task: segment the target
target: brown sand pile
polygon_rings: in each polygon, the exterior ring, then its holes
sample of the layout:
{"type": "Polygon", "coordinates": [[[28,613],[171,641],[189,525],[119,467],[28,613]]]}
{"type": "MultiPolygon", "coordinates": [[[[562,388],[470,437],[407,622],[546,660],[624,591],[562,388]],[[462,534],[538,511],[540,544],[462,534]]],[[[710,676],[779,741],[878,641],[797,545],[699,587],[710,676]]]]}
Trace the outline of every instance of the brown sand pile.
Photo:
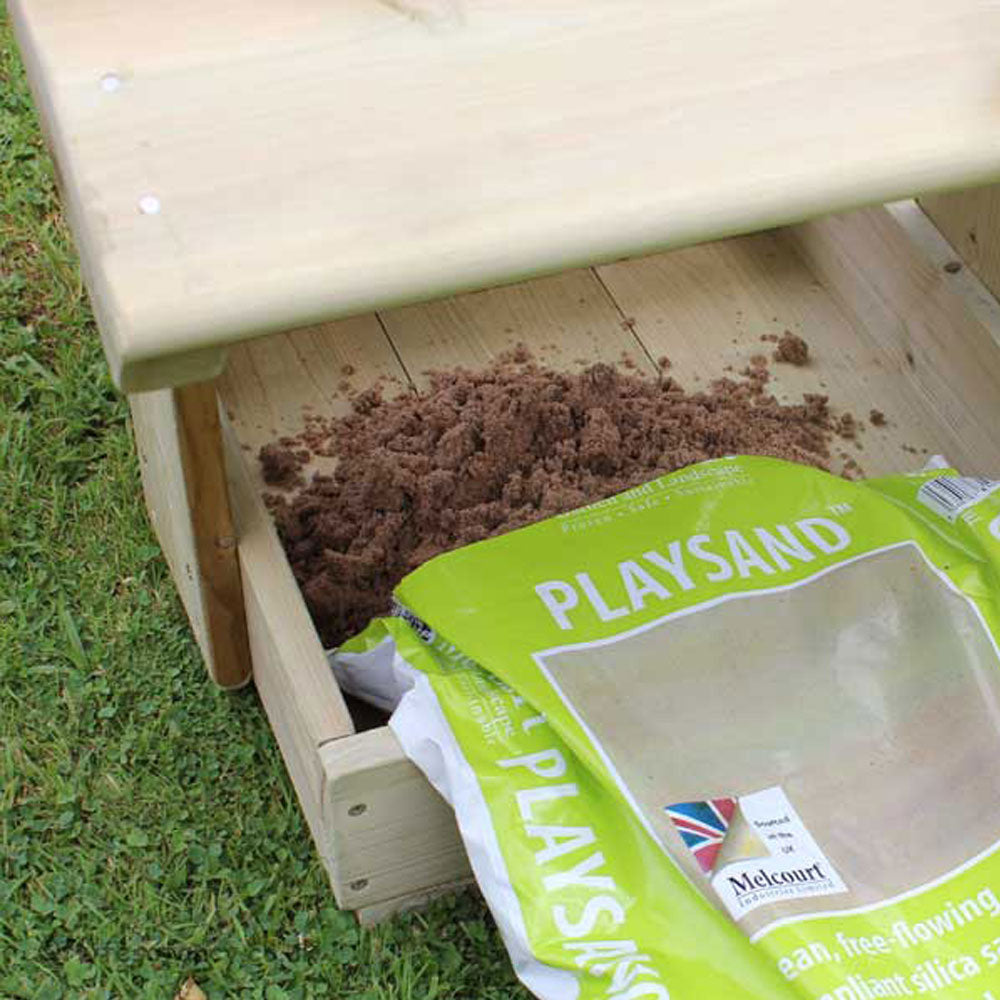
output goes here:
{"type": "Polygon", "coordinates": [[[805,395],[799,404],[783,405],[765,391],[769,376],[763,359],[755,359],[742,380],[719,379],[705,391],[689,393],[670,378],[646,378],[599,364],[575,374],[544,369],[520,348],[483,370],[434,372],[427,392],[384,400],[377,388],[356,396],[351,415],[331,420],[312,420],[304,434],[261,449],[265,480],[287,492],[267,496],[286,550],[324,643],[334,646],[388,608],[392,589],[404,575],[434,555],[584,505],[695,462],[736,453],[764,454],[826,468],[832,435],[855,432],[854,421],[834,418],[823,395],[805,395]],[[305,486],[299,472],[311,452],[338,458],[334,475],[317,475],[305,486]]]}
{"type": "Polygon", "coordinates": [[[773,356],[776,361],[797,366],[802,366],[808,363],[809,357],[808,345],[801,337],[789,331],[785,332],[778,341],[773,356]]]}

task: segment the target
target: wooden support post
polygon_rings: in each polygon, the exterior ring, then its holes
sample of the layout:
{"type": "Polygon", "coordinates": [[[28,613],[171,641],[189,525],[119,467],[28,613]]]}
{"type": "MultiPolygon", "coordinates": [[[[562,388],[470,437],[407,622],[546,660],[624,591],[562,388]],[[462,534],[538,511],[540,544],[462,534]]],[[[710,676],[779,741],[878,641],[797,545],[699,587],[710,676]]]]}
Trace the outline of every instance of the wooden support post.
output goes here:
{"type": "Polygon", "coordinates": [[[215,382],[201,382],[178,388],[134,395],[130,399],[146,499],[151,518],[167,558],[212,679],[223,688],[237,688],[251,680],[251,663],[237,545],[230,505],[215,382]]]}
{"type": "Polygon", "coordinates": [[[173,390],[177,421],[178,442],[190,516],[208,640],[211,650],[210,669],[214,682],[225,688],[242,686],[250,679],[251,671],[245,612],[236,539],[229,499],[215,382],[200,382],[173,390]]]}

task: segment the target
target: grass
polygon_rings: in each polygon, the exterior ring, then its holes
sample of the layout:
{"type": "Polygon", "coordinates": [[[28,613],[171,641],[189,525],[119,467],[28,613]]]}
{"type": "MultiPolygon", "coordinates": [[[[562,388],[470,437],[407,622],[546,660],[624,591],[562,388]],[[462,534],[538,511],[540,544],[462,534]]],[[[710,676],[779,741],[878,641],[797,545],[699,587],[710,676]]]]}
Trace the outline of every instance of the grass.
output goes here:
{"type": "Polygon", "coordinates": [[[359,931],[349,915],[337,912],[255,694],[223,695],[208,684],[167,570],[144,513],[126,406],[109,379],[4,8],[0,7],[0,998],[169,998],[192,975],[210,997],[335,998],[354,1000],[434,1000],[438,998],[523,999],[487,912],[472,894],[459,895],[370,931],[359,931]]]}

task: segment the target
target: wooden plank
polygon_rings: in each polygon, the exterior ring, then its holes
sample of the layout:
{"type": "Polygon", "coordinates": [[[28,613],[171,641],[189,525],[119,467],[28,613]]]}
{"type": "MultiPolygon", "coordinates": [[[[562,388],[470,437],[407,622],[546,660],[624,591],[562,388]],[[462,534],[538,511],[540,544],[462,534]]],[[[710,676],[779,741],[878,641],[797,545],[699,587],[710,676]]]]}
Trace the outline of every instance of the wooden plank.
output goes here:
{"type": "Polygon", "coordinates": [[[166,389],[129,396],[129,401],[147,511],[169,567],[203,657],[211,674],[212,651],[208,640],[200,578],[196,571],[197,559],[180,455],[173,392],[166,389]]]}
{"type": "Polygon", "coordinates": [[[537,274],[788,222],[845,207],[993,180],[1000,170],[1000,118],[996,113],[996,67],[1000,59],[1000,7],[982,0],[854,0],[836,5],[767,0],[712,4],[655,0],[456,0],[444,4],[396,0],[261,5],[250,0],[180,0],[152,6],[121,0],[10,0],[10,9],[55,153],[114,375],[130,391],[216,374],[222,346],[247,337],[537,274]]]}
{"type": "Polygon", "coordinates": [[[201,383],[178,389],[131,396],[130,401],[147,506],[211,677],[223,688],[240,687],[250,679],[250,662],[235,536],[229,506],[221,448],[217,397],[213,383],[201,383]]]}
{"type": "Polygon", "coordinates": [[[254,676],[260,688],[263,673],[274,674],[273,688],[289,698],[288,721],[295,737],[314,750],[327,741],[352,733],[353,725],[310,620],[303,600],[268,514],[253,484],[233,441],[229,446],[229,466],[232,479],[234,511],[240,533],[240,554],[248,597],[251,640],[259,639],[264,655],[254,657],[254,676]]]}
{"type": "Polygon", "coordinates": [[[1000,185],[974,189],[920,198],[920,205],[952,246],[961,260],[973,270],[994,295],[1000,295],[1000,185]]]}
{"type": "MultiPolygon", "coordinates": [[[[722,241],[635,261],[600,267],[598,272],[619,304],[635,321],[635,331],[653,356],[667,355],[672,363],[671,374],[690,389],[702,386],[729,367],[737,376],[754,354],[769,356],[774,346],[760,337],[790,331],[802,335],[810,345],[812,362],[803,368],[773,363],[771,389],[782,401],[798,400],[805,391],[827,393],[834,408],[866,420],[872,407],[882,410],[890,421],[885,428],[866,428],[860,439],[861,449],[842,441],[835,446],[836,468],[847,454],[869,475],[908,470],[923,463],[924,453],[945,453],[975,470],[990,460],[996,449],[983,450],[985,421],[974,434],[959,412],[972,419],[972,407],[960,406],[942,414],[940,405],[930,407],[927,386],[912,377],[905,346],[892,343],[894,333],[930,323],[916,315],[925,303],[914,288],[927,266],[900,244],[890,252],[877,234],[895,225],[883,209],[843,216],[848,222],[824,220],[791,229],[722,241]],[[870,275],[870,293],[893,281],[912,289],[867,322],[859,315],[861,289],[841,291],[831,272],[811,269],[802,255],[806,234],[830,231],[842,224],[856,232],[842,259],[865,260],[856,267],[870,275]],[[881,265],[876,258],[880,252],[888,254],[881,265]]],[[[940,357],[942,380],[954,378],[960,359],[940,357]]],[[[996,394],[981,400],[998,412],[996,394]]]]}
{"type": "MultiPolygon", "coordinates": [[[[303,701],[296,693],[302,689],[316,688],[315,679],[319,677],[319,671],[295,655],[296,650],[280,644],[289,635],[283,622],[276,627],[275,616],[268,612],[275,595],[273,584],[259,585],[259,581],[251,572],[247,588],[247,612],[254,669],[254,683],[280,750],[299,803],[322,862],[329,872],[331,865],[328,843],[324,830],[321,806],[323,779],[316,732],[321,726],[329,732],[349,733],[354,730],[338,691],[330,689],[329,676],[319,699],[310,703],[308,713],[303,711],[303,701]]],[[[302,634],[294,644],[300,651],[306,637],[302,634]]],[[[322,660],[315,659],[315,666],[322,666],[322,660]]]]}
{"type": "Polygon", "coordinates": [[[404,755],[392,731],[383,727],[323,745],[321,752],[326,778],[323,806],[324,823],[330,839],[331,877],[339,906],[358,909],[392,901],[439,886],[452,884],[470,877],[469,863],[457,830],[454,813],[404,755]]]}
{"type": "Polygon", "coordinates": [[[638,370],[653,371],[654,367],[620,311],[591,270],[584,269],[546,278],[380,313],[381,320],[412,381],[419,386],[426,385],[426,370],[460,365],[478,367],[522,342],[528,345],[538,360],[558,368],[577,369],[601,361],[617,365],[628,357],[638,370]]]}
{"type": "Polygon", "coordinates": [[[232,427],[226,425],[225,440],[234,516],[240,537],[239,551],[247,603],[247,615],[255,682],[298,788],[302,775],[317,818],[322,782],[318,751],[324,742],[354,733],[353,724],[321,646],[273,524],[261,498],[258,481],[232,427]]]}
{"type": "MultiPolygon", "coordinates": [[[[265,489],[256,455],[263,445],[301,432],[310,416],[328,417],[350,413],[349,395],[379,382],[387,395],[410,388],[407,377],[376,316],[369,315],[252,341],[231,351],[225,373],[220,379],[220,394],[243,451],[249,456],[248,471],[260,491],[265,489]]],[[[315,455],[305,472],[329,471],[330,461],[315,455]]]]}
{"type": "Polygon", "coordinates": [[[951,254],[915,205],[908,203],[890,208],[870,210],[811,222],[790,229],[786,234],[814,272],[851,317],[862,341],[878,352],[881,368],[891,374],[891,383],[873,397],[892,419],[894,407],[907,398],[920,412],[909,418],[905,430],[911,442],[941,453],[967,473],[995,476],[1000,468],[1000,324],[998,305],[984,288],[971,289],[971,275],[952,276],[943,269],[951,254]],[[891,390],[892,402],[880,394],[891,390]]]}

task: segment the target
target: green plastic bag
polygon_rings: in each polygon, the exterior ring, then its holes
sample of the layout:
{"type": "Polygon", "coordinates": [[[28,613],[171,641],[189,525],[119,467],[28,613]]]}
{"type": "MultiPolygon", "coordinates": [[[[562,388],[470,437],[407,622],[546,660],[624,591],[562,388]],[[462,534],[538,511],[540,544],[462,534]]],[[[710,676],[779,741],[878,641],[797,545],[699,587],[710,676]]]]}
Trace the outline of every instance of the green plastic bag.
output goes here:
{"type": "Polygon", "coordinates": [[[376,621],[333,658],[345,686],[398,705],[390,723],[406,751],[453,807],[473,868],[523,983],[543,999],[700,1000],[719,998],[854,1000],[906,996],[1000,1000],[1000,484],[943,470],[855,483],[805,467],[757,457],[736,457],[696,465],[587,508],[438,557],[409,576],[398,588],[399,616],[376,621]]]}

